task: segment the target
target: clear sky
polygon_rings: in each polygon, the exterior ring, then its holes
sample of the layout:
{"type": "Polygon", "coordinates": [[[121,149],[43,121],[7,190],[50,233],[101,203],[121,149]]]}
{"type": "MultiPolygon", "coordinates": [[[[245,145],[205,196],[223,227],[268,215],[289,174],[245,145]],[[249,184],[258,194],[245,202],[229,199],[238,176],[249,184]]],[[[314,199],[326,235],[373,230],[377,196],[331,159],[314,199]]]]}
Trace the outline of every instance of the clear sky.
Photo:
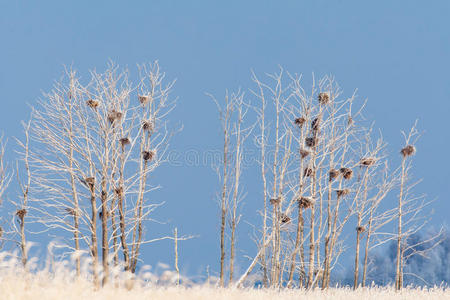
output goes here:
{"type": "MultiPolygon", "coordinates": [[[[433,225],[448,224],[450,205],[450,162],[449,158],[450,138],[450,81],[450,1],[440,1],[178,1],[0,1],[0,128],[8,137],[21,135],[20,121],[27,118],[30,111],[28,107],[62,75],[63,65],[71,65],[85,75],[90,68],[104,69],[108,58],[134,71],[135,64],[157,60],[170,78],[178,79],[173,94],[179,97],[179,103],[171,118],[184,124],[184,130],[173,139],[172,147],[182,152],[191,149],[220,149],[221,138],[216,108],[205,92],[221,96],[226,89],[247,88],[251,85],[250,69],[259,74],[276,71],[279,64],[291,72],[302,73],[306,76],[333,74],[347,95],[358,87],[358,95],[369,100],[365,116],[376,123],[390,144],[389,150],[395,158],[402,143],[400,130],[408,128],[419,118],[419,127],[424,133],[418,144],[414,175],[424,179],[416,191],[426,193],[430,200],[435,199],[433,225]]],[[[158,178],[163,189],[155,195],[167,204],[158,211],[158,220],[169,221],[168,225],[149,228],[149,233],[154,237],[177,226],[181,233],[198,235],[197,239],[180,244],[182,267],[189,273],[204,273],[208,264],[213,272],[218,270],[218,209],[214,199],[219,184],[211,167],[182,165],[162,167],[158,178]]],[[[168,242],[144,248],[144,261],[150,265],[158,261],[170,263],[173,257],[168,242]]],[[[252,253],[252,243],[248,238],[251,228],[243,222],[240,229],[239,256],[252,253]]]]}

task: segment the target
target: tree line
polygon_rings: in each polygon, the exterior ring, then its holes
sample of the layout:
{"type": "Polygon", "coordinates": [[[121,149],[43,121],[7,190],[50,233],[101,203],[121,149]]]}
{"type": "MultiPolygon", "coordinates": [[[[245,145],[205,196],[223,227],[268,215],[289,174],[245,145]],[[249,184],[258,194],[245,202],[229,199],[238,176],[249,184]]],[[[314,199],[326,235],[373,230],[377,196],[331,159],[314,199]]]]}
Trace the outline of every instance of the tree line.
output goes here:
{"type": "MultiPolygon", "coordinates": [[[[223,139],[223,157],[218,172],[221,184],[219,196],[219,286],[243,286],[252,272],[258,274],[264,287],[279,288],[327,288],[340,256],[351,246],[354,257],[354,287],[365,286],[370,276],[373,249],[390,241],[396,241],[395,289],[403,287],[403,269],[417,246],[409,239],[425,225],[423,211],[429,203],[422,196],[416,197],[412,189],[418,182],[411,179],[410,172],[419,134],[416,125],[403,134],[404,144],[400,151],[401,165],[393,167],[387,154],[385,141],[363,117],[365,101],[358,102],[356,92],[347,97],[331,75],[315,80],[309,88],[304,87],[302,76],[289,74],[280,69],[277,73],[267,75],[263,80],[252,72],[253,87],[247,92],[227,93],[223,101],[213,98],[219,110],[223,139]],[[260,191],[251,197],[259,200],[258,249],[245,272],[238,277],[235,270],[237,243],[237,229],[243,217],[239,208],[246,202],[243,154],[246,147],[257,147],[260,191]],[[398,200],[395,206],[385,201],[393,196],[398,200]],[[352,242],[345,233],[352,229],[352,242]]],[[[165,236],[151,240],[146,233],[150,216],[160,204],[152,198],[151,192],[159,187],[151,173],[167,160],[167,152],[173,131],[168,126],[170,112],[175,108],[176,100],[171,94],[175,81],[168,81],[158,62],[138,66],[137,82],[132,82],[129,72],[111,63],[103,74],[91,70],[89,80],[85,83],[73,69],[67,69],[62,79],[33,106],[30,120],[23,123],[23,137],[16,140],[19,149],[15,169],[4,164],[5,143],[0,150],[0,196],[4,194],[10,182],[16,181],[20,191],[10,202],[14,207],[13,220],[2,219],[0,230],[1,247],[8,242],[18,246],[23,266],[27,267],[29,224],[40,224],[43,233],[64,238],[66,253],[74,254],[76,274],[81,274],[81,254],[86,253],[91,257],[90,271],[95,288],[116,280],[109,270],[119,266],[131,274],[136,272],[143,246],[160,239],[175,239],[175,250],[179,239],[165,236]]],[[[436,234],[428,242],[438,242],[440,234],[436,234]]]]}

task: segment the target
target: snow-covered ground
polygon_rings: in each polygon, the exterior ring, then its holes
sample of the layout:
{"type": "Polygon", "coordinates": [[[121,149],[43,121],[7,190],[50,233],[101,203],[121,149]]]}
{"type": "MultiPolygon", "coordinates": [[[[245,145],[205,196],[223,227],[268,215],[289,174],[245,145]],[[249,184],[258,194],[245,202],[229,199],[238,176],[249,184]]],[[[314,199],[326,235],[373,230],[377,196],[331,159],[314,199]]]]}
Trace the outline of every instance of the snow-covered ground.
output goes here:
{"type": "Polygon", "coordinates": [[[130,290],[124,287],[118,287],[110,286],[94,291],[90,282],[83,280],[69,282],[58,278],[51,278],[38,276],[18,277],[1,277],[0,282],[0,299],[4,300],[11,299],[17,300],[22,299],[37,299],[41,300],[54,299],[62,300],[81,299],[103,299],[108,300],[123,299],[127,300],[138,299],[166,300],[185,299],[225,299],[229,300],[236,299],[254,300],[275,299],[338,299],[348,300],[355,299],[359,300],[368,299],[450,299],[450,291],[438,288],[426,290],[422,289],[405,289],[399,293],[389,288],[371,288],[354,291],[348,288],[332,289],[325,291],[317,290],[309,292],[298,290],[284,290],[280,291],[272,290],[230,289],[221,289],[203,286],[188,288],[166,287],[162,288],[150,287],[135,287],[130,290]]]}
{"type": "Polygon", "coordinates": [[[175,286],[177,275],[166,266],[162,264],[154,269],[147,267],[141,268],[140,272],[136,277],[132,278],[119,267],[112,270],[111,283],[104,287],[96,290],[93,286],[90,274],[86,271],[89,267],[89,259],[83,260],[82,267],[82,275],[77,277],[70,261],[62,261],[56,262],[51,259],[42,264],[33,257],[28,263],[26,271],[21,265],[19,258],[15,255],[0,251],[0,300],[36,299],[40,300],[55,299],[61,300],[84,299],[126,300],[141,299],[164,300],[187,299],[225,299],[229,300],[238,299],[250,300],[279,299],[329,299],[338,300],[393,299],[450,299],[450,289],[439,287],[429,289],[417,288],[406,288],[399,292],[394,291],[391,287],[371,287],[354,291],[350,288],[332,288],[325,291],[318,289],[311,291],[292,289],[273,290],[251,289],[218,288],[212,283],[214,279],[210,278],[209,283],[197,284],[182,277],[185,286],[175,286]]]}

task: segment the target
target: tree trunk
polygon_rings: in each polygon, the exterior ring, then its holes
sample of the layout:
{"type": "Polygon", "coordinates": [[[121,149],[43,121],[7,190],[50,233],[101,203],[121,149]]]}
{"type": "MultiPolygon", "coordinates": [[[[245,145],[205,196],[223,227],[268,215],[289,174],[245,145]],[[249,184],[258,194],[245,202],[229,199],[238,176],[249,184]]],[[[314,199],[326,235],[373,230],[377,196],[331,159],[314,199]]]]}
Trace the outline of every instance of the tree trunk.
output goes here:
{"type": "Polygon", "coordinates": [[[93,265],[93,276],[94,286],[95,288],[99,288],[98,268],[98,257],[97,234],[97,225],[96,227],[97,219],[97,212],[95,192],[95,188],[93,184],[90,186],[91,196],[91,213],[92,211],[91,218],[91,253],[93,261],[92,263],[93,265]]]}
{"type": "Polygon", "coordinates": [[[400,290],[402,288],[401,269],[401,259],[402,261],[401,254],[402,232],[402,203],[404,183],[406,174],[405,173],[405,165],[406,159],[404,156],[402,160],[401,182],[400,187],[400,191],[398,205],[398,231],[397,242],[396,265],[396,290],[400,290]]]}

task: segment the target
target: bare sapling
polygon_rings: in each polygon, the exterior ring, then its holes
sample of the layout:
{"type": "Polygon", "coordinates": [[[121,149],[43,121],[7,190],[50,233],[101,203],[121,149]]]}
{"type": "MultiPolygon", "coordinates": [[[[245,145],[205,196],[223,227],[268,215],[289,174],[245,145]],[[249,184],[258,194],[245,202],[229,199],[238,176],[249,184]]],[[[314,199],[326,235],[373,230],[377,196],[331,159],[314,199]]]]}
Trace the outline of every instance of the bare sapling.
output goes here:
{"type": "MultiPolygon", "coordinates": [[[[3,136],[0,136],[0,207],[3,211],[3,198],[4,194],[8,187],[10,182],[11,182],[11,175],[8,171],[7,166],[4,161],[4,158],[6,146],[3,136]]],[[[3,226],[2,228],[3,222],[2,217],[0,217],[0,251],[3,247],[6,240],[6,231],[3,226]]]]}
{"type": "Polygon", "coordinates": [[[23,123],[25,137],[25,141],[23,143],[18,138],[17,141],[21,149],[20,153],[22,157],[23,163],[24,172],[21,172],[19,165],[19,161],[16,162],[16,174],[22,197],[22,199],[16,203],[17,209],[15,213],[19,223],[19,231],[20,240],[21,258],[23,266],[26,267],[28,259],[28,251],[26,237],[25,220],[26,216],[29,211],[29,195],[31,184],[31,178],[32,176],[30,168],[29,150],[30,138],[30,132],[31,120],[27,123],[23,123]],[[24,178],[22,180],[21,175],[23,174],[24,178]]]}

